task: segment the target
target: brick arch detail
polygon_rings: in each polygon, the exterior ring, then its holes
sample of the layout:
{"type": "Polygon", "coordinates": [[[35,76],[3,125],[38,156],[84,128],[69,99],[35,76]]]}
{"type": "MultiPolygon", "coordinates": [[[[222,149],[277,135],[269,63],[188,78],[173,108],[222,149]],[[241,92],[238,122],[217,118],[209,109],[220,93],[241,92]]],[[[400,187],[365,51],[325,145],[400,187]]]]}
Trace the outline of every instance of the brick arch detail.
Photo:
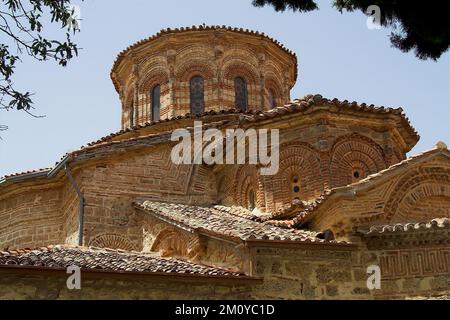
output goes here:
{"type": "Polygon", "coordinates": [[[384,217],[381,217],[382,220],[387,222],[410,221],[422,221],[434,218],[444,217],[448,216],[449,210],[445,211],[445,208],[441,213],[437,212],[424,214],[417,211],[419,205],[423,202],[432,198],[438,198],[442,200],[443,206],[450,208],[450,168],[436,167],[426,167],[418,169],[411,173],[407,174],[400,179],[394,187],[391,195],[387,201],[384,210],[384,217]]]}
{"type": "Polygon", "coordinates": [[[352,134],[350,135],[343,136],[336,140],[332,148],[331,153],[330,162],[331,186],[336,187],[350,184],[355,181],[352,178],[352,170],[357,168],[360,172],[361,170],[359,180],[371,174],[379,172],[387,167],[383,150],[381,147],[372,140],[358,134],[352,134]]]}
{"type": "Polygon", "coordinates": [[[281,83],[279,81],[274,75],[270,74],[271,75],[266,75],[265,82],[265,89],[266,108],[270,108],[271,101],[269,99],[269,93],[271,89],[275,95],[277,104],[277,106],[281,106],[285,104],[285,99],[281,83]]]}
{"type": "Polygon", "coordinates": [[[256,207],[262,207],[263,205],[262,193],[259,187],[259,182],[257,168],[254,166],[246,165],[242,165],[236,170],[234,185],[235,183],[234,194],[234,201],[239,205],[245,207],[247,206],[248,198],[248,193],[251,187],[255,193],[256,197],[255,201],[256,203],[256,207]]]}
{"type": "Polygon", "coordinates": [[[164,68],[159,68],[156,70],[152,70],[152,72],[149,72],[146,77],[142,78],[140,83],[139,90],[141,94],[148,94],[148,93],[154,86],[159,84],[163,87],[165,84],[166,86],[169,81],[169,76],[167,72],[164,68]]]}
{"type": "Polygon", "coordinates": [[[162,256],[179,255],[184,256],[187,252],[187,243],[182,235],[173,228],[172,227],[168,227],[161,230],[156,236],[153,244],[151,248],[152,251],[159,251],[162,256]]]}
{"type": "Polygon", "coordinates": [[[293,175],[298,175],[300,182],[300,187],[299,198],[302,200],[308,200],[319,196],[323,189],[323,185],[321,181],[321,169],[320,156],[318,151],[308,144],[300,143],[283,144],[280,148],[280,164],[278,173],[273,176],[264,176],[264,183],[265,189],[267,196],[267,201],[266,206],[269,211],[276,211],[283,207],[289,206],[292,202],[291,179],[293,175]]]}
{"type": "Polygon", "coordinates": [[[204,59],[194,58],[195,59],[190,59],[177,66],[176,71],[176,77],[177,81],[182,82],[189,82],[191,78],[198,75],[203,77],[205,81],[209,82],[214,78],[215,74],[215,68],[213,64],[209,61],[204,59]]]}
{"type": "Polygon", "coordinates": [[[224,89],[232,99],[230,99],[228,107],[235,108],[234,104],[235,94],[234,81],[237,77],[241,77],[246,81],[247,87],[248,104],[249,110],[257,109],[259,105],[259,82],[259,74],[258,69],[249,63],[241,59],[233,59],[222,64],[223,83],[222,85],[224,89]]]}
{"type": "Polygon", "coordinates": [[[136,250],[136,246],[132,242],[131,240],[124,236],[113,233],[103,233],[105,234],[100,234],[92,238],[89,243],[89,246],[103,248],[120,249],[129,251],[136,250]]]}
{"type": "Polygon", "coordinates": [[[151,251],[155,251],[159,252],[163,256],[178,256],[185,257],[196,260],[201,258],[204,253],[204,247],[200,240],[197,236],[187,234],[178,230],[173,227],[166,227],[159,231],[155,238],[155,239],[151,248],[151,251]]]}

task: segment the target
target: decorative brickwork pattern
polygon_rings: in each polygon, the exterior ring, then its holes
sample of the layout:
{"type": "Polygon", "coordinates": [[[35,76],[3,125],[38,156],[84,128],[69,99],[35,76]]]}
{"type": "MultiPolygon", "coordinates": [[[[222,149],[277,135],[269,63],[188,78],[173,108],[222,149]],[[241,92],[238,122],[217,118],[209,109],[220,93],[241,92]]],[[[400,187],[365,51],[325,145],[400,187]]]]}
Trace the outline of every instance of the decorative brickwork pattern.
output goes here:
{"type": "Polygon", "coordinates": [[[331,175],[332,187],[336,187],[350,184],[366,177],[371,174],[376,173],[386,168],[386,165],[382,149],[375,143],[369,139],[356,134],[351,134],[351,135],[340,137],[333,146],[331,160],[331,175]]]}
{"type": "Polygon", "coordinates": [[[297,71],[296,69],[297,61],[295,56],[277,43],[269,41],[258,33],[223,27],[203,27],[188,30],[168,30],[165,37],[157,36],[127,49],[129,55],[120,55],[112,70],[111,76],[121,97],[123,109],[122,128],[126,128],[152,121],[149,92],[154,85],[161,85],[161,118],[165,119],[190,113],[190,80],[197,75],[204,79],[204,99],[205,111],[224,109],[235,109],[235,79],[240,78],[246,81],[248,110],[268,110],[273,105],[268,96],[271,91],[278,106],[289,102],[289,92],[296,80],[297,71]],[[167,36],[171,38],[170,45],[166,44],[167,36]]]}
{"type": "Polygon", "coordinates": [[[124,250],[131,251],[136,249],[132,242],[128,239],[127,238],[120,235],[114,234],[104,234],[96,236],[90,241],[89,246],[91,246],[101,248],[107,248],[120,249],[124,250]]]}
{"type": "Polygon", "coordinates": [[[402,278],[432,276],[445,275],[450,275],[450,247],[438,248],[425,248],[398,250],[389,250],[384,252],[380,257],[380,266],[383,279],[398,279],[402,278]]]}

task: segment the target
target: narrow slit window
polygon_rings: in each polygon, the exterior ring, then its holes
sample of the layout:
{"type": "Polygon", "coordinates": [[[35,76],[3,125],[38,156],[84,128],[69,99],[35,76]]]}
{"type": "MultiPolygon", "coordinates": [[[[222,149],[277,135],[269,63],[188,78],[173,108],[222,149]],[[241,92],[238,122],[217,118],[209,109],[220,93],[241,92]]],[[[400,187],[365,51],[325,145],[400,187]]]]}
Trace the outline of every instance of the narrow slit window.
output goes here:
{"type": "Polygon", "coordinates": [[[273,90],[269,90],[269,101],[271,109],[276,108],[277,106],[276,97],[273,90]]]}
{"type": "Polygon", "coordinates": [[[247,86],[246,82],[243,78],[239,77],[237,77],[234,82],[235,90],[235,106],[236,110],[243,111],[247,111],[248,109],[248,97],[247,86]]]}
{"type": "Polygon", "coordinates": [[[151,117],[152,121],[156,121],[160,120],[160,100],[161,86],[157,85],[152,89],[151,94],[151,117]]]}
{"type": "Polygon", "coordinates": [[[196,115],[200,114],[204,112],[204,79],[200,76],[194,76],[190,81],[190,105],[191,113],[195,115],[196,115]]]}
{"type": "Polygon", "coordinates": [[[249,210],[253,210],[255,207],[255,193],[252,189],[249,194],[249,202],[248,207],[249,205],[249,210]]]}

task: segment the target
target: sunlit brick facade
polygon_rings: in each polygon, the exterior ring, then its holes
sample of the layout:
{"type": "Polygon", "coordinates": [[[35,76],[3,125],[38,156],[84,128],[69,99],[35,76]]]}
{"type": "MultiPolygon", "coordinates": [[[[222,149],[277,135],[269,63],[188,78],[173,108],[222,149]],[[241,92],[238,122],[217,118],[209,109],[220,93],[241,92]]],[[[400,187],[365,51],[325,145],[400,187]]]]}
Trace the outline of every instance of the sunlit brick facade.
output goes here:
{"type": "Polygon", "coordinates": [[[110,298],[323,299],[363,299],[447,296],[450,258],[450,152],[441,141],[432,149],[407,159],[406,155],[420,139],[402,109],[381,107],[311,95],[290,101],[290,91],[297,79],[297,57],[276,41],[260,33],[238,29],[202,26],[193,28],[165,30],[128,48],[119,55],[110,74],[122,103],[122,130],[104,137],[68,154],[53,168],[7,176],[0,180],[0,292],[0,298],[110,298]],[[259,165],[241,164],[174,164],[170,155],[175,143],[170,138],[175,128],[193,128],[194,121],[202,121],[204,128],[233,129],[280,129],[279,170],[275,175],[262,176],[259,165]],[[65,287],[64,268],[73,263],[80,265],[86,278],[82,291],[70,292],[65,287]],[[367,286],[367,266],[381,267],[381,290],[370,290],[367,286]],[[28,272],[20,272],[26,264],[28,272]]]}

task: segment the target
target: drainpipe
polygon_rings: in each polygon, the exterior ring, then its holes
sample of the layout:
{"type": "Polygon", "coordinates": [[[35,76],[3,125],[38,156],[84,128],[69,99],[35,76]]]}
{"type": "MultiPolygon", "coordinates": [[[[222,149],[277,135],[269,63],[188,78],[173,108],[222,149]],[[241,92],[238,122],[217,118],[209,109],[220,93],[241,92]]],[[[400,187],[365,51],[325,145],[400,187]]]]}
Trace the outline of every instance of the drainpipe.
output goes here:
{"type": "Polygon", "coordinates": [[[72,175],[68,166],[65,162],[64,167],[65,172],[73,188],[76,192],[78,196],[79,200],[79,228],[78,245],[81,246],[83,245],[83,239],[84,211],[84,207],[85,203],[84,196],[72,175]]]}

